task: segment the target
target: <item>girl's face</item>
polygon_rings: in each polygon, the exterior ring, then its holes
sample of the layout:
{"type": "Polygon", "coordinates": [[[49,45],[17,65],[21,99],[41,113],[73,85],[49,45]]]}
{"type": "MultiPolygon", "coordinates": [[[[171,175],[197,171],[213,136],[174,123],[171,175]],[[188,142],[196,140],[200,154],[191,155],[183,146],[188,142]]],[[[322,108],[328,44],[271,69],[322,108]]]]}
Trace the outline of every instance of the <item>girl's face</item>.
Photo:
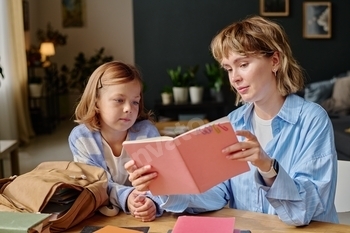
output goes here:
{"type": "Polygon", "coordinates": [[[99,109],[100,118],[101,124],[101,131],[120,131],[124,132],[128,130],[135,122],[137,118],[139,111],[139,106],[141,89],[141,85],[137,80],[133,80],[133,81],[126,83],[108,86],[104,86],[100,91],[100,96],[97,101],[97,105],[99,109]]]}
{"type": "Polygon", "coordinates": [[[222,60],[222,66],[228,73],[230,83],[241,97],[244,102],[251,102],[268,101],[274,93],[278,93],[277,90],[276,79],[272,70],[276,69],[277,71],[276,61],[278,61],[278,56],[276,53],[272,56],[268,58],[267,57],[253,56],[243,56],[237,53],[232,52],[234,53],[230,53],[229,57],[222,60]]]}

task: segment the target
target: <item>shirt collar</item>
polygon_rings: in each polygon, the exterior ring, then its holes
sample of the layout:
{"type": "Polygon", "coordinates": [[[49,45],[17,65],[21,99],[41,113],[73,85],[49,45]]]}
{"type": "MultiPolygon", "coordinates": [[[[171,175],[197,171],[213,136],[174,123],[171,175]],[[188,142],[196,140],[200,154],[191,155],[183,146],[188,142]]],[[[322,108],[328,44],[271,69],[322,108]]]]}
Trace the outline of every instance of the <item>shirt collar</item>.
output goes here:
{"type": "MultiPolygon", "coordinates": [[[[295,94],[291,94],[286,97],[286,99],[277,115],[279,118],[289,123],[294,124],[298,121],[299,116],[302,110],[303,103],[303,99],[295,94]]],[[[237,118],[236,122],[241,121],[248,122],[249,119],[253,109],[253,103],[246,103],[243,111],[242,112],[242,116],[237,118]]]]}

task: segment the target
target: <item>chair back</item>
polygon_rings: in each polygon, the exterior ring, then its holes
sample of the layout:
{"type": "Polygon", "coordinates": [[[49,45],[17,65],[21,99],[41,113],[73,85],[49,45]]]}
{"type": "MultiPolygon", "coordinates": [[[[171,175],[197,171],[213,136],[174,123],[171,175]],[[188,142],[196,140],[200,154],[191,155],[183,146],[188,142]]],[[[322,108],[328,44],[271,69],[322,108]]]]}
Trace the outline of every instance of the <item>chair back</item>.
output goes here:
{"type": "Polygon", "coordinates": [[[345,212],[350,211],[350,203],[349,199],[350,195],[350,185],[349,181],[350,173],[350,161],[348,161],[338,160],[338,169],[337,184],[335,198],[335,205],[337,212],[345,212]]]}

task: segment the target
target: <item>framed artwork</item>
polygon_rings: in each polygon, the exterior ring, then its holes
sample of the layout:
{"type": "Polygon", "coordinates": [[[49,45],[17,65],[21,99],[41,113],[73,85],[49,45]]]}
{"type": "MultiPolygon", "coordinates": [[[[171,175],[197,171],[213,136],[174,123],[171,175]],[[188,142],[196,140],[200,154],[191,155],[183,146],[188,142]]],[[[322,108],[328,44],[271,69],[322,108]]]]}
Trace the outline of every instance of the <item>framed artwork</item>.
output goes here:
{"type": "Polygon", "coordinates": [[[62,23],[64,28],[73,27],[83,27],[84,22],[83,21],[84,10],[83,5],[83,0],[61,0],[62,6],[62,23]]]}
{"type": "Polygon", "coordinates": [[[289,0],[260,0],[260,15],[265,16],[288,16],[289,14],[289,0]]]}
{"type": "Polygon", "coordinates": [[[331,38],[331,2],[303,2],[303,38],[318,38],[322,39],[327,38],[331,38]]]}

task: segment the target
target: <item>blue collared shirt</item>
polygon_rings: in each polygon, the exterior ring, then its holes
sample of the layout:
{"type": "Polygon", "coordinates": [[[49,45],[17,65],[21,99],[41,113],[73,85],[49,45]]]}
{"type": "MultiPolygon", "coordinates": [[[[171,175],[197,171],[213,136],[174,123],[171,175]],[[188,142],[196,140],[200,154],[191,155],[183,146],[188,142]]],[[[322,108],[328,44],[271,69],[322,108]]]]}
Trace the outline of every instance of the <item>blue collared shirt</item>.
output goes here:
{"type": "MultiPolygon", "coordinates": [[[[128,180],[124,184],[120,184],[113,181],[112,176],[107,166],[105,159],[103,150],[102,137],[100,131],[91,131],[83,124],[81,124],[72,129],[68,139],[70,148],[73,155],[74,161],[83,163],[103,168],[106,172],[108,179],[108,192],[110,203],[128,213],[127,204],[127,199],[129,195],[134,189],[128,180]]],[[[128,131],[128,140],[134,140],[142,138],[147,138],[159,136],[159,133],[156,127],[149,120],[144,120],[135,123],[128,131]]],[[[161,200],[157,196],[154,196],[149,192],[145,195],[152,199],[156,204],[158,208],[161,200]]],[[[161,216],[164,210],[157,208],[156,217],[161,216]]],[[[129,157],[127,160],[119,161],[124,164],[131,159],[129,157]]],[[[123,171],[119,171],[127,174],[125,168],[123,171]]]]}
{"type": "MultiPolygon", "coordinates": [[[[289,95],[277,115],[272,121],[272,128],[273,138],[264,149],[267,154],[279,162],[279,172],[271,187],[266,186],[256,167],[250,164],[251,170],[228,180],[199,195],[183,195],[161,196],[163,203],[161,207],[168,211],[196,213],[223,208],[229,202],[229,207],[238,209],[271,214],[277,214],[282,221],[290,225],[307,225],[312,220],[339,223],[334,203],[337,178],[337,156],[335,148],[332,124],[325,110],[317,104],[307,101],[296,95],[289,95]]],[[[253,104],[248,103],[231,112],[228,116],[235,130],[246,130],[253,131],[251,120],[253,112],[253,104]]],[[[242,141],[243,137],[238,139],[242,141]]]]}

